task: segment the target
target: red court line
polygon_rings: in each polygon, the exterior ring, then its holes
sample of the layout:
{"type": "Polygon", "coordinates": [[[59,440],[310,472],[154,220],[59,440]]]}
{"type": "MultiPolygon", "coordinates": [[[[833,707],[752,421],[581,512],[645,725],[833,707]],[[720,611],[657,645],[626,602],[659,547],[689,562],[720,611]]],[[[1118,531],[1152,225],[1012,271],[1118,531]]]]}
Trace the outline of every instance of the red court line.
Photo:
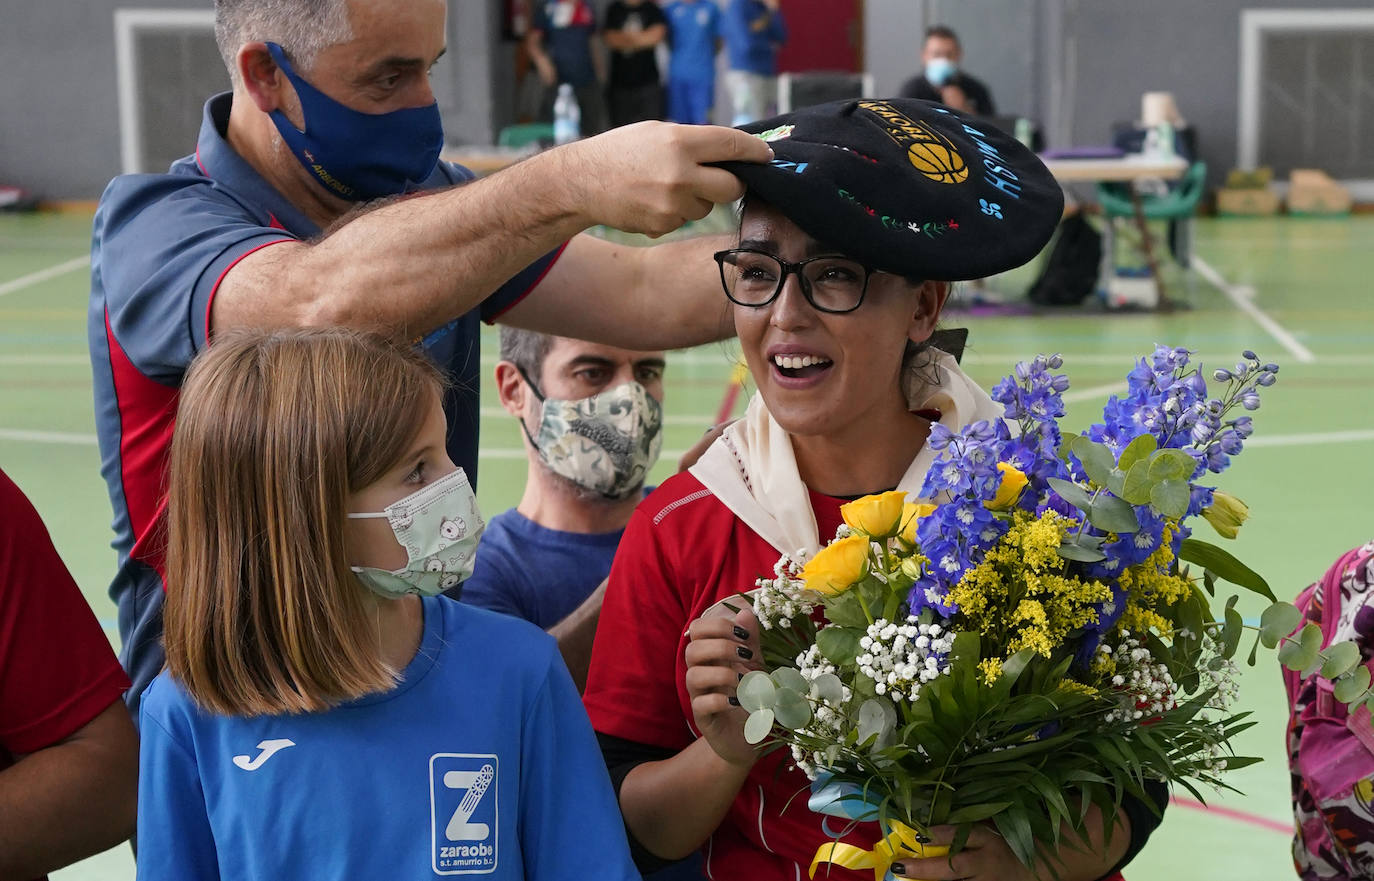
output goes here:
{"type": "Polygon", "coordinates": [[[1277,821],[1251,813],[1214,805],[1210,806],[1191,799],[1172,797],[1170,803],[1179,807],[1199,811],[1260,828],[1290,836],[1295,832],[1294,824],[1277,821]]]}

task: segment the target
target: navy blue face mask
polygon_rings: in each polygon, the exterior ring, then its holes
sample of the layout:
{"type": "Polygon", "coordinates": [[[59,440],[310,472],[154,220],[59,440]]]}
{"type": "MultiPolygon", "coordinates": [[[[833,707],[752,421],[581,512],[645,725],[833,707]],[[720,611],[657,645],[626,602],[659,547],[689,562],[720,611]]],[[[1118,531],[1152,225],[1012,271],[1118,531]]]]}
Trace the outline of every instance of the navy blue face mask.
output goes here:
{"type": "Polygon", "coordinates": [[[444,142],[438,103],[377,114],[364,113],[347,107],[314,88],[293,70],[279,45],[268,42],[267,47],[278,66],[297,90],[306,130],[298,130],[279,108],[269,114],[284,140],[298,160],[331,194],[353,201],[364,201],[405,192],[423,182],[434,172],[444,142]]]}

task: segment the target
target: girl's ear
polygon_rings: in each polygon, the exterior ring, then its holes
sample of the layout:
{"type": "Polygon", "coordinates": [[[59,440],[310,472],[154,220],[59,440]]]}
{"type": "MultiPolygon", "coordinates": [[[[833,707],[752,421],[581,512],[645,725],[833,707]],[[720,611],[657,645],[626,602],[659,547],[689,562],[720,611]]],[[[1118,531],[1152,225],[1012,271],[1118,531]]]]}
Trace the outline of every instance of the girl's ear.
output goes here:
{"type": "Polygon", "coordinates": [[[921,284],[908,332],[909,339],[918,343],[926,341],[936,329],[944,305],[950,293],[950,283],[942,281],[926,281],[921,284]]]}

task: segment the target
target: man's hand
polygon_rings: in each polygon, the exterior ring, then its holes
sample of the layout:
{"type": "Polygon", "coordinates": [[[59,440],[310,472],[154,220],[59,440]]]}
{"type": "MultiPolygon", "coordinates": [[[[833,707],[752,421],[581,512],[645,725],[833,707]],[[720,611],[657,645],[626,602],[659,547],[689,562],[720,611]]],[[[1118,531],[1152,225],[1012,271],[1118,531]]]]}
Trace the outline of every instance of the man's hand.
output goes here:
{"type": "MultiPolygon", "coordinates": [[[[936,856],[919,859],[905,858],[891,867],[895,876],[921,879],[925,881],[1037,881],[1034,876],[1019,860],[1001,835],[989,826],[981,825],[974,827],[964,848],[956,856],[936,856]]],[[[954,840],[954,827],[936,827],[931,830],[933,844],[947,846],[954,840]]]]}
{"type": "Polygon", "coordinates": [[[556,69],[550,59],[545,55],[531,56],[537,72],[542,83],[547,87],[555,86],[557,79],[556,69]]]}
{"type": "Polygon", "coordinates": [[[675,230],[687,222],[705,217],[716,203],[732,202],[744,194],[743,184],[731,173],[707,164],[731,160],[765,162],[773,158],[770,146],[755,137],[730,128],[642,122],[571,144],[557,151],[564,164],[562,178],[568,182],[569,210],[583,216],[589,226],[597,224],[656,237],[675,230]]]}
{"type": "Polygon", "coordinates": [[[704,616],[692,622],[689,631],[690,640],[685,653],[687,668],[685,680],[696,725],[718,756],[733,765],[749,768],[758,760],[758,748],[744,740],[743,728],[748,715],[739,705],[736,696],[737,683],[744,673],[761,668],[761,650],[758,636],[759,624],[751,609],[746,608],[731,616],[704,616]]]}

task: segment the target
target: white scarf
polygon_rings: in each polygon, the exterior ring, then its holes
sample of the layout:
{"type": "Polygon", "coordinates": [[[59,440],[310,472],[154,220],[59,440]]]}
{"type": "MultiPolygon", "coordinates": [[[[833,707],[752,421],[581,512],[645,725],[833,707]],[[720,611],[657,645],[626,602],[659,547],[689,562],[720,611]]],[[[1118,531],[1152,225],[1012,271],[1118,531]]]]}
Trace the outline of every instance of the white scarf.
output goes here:
{"type": "MultiPolygon", "coordinates": [[[[790,436],[769,414],[760,395],[755,395],[743,418],[731,425],[689,470],[695,477],[740,519],[781,553],[796,556],[800,550],[809,556],[819,550],[822,541],[806,487],[799,475],[790,436]]],[[[954,433],[975,420],[992,420],[1002,416],[1002,409],[962,371],[953,357],[934,349],[935,383],[913,383],[908,396],[909,410],[936,409],[941,412],[940,423],[954,433]]],[[[896,488],[908,492],[908,501],[916,501],[936,452],[924,444],[896,488]]]]}

